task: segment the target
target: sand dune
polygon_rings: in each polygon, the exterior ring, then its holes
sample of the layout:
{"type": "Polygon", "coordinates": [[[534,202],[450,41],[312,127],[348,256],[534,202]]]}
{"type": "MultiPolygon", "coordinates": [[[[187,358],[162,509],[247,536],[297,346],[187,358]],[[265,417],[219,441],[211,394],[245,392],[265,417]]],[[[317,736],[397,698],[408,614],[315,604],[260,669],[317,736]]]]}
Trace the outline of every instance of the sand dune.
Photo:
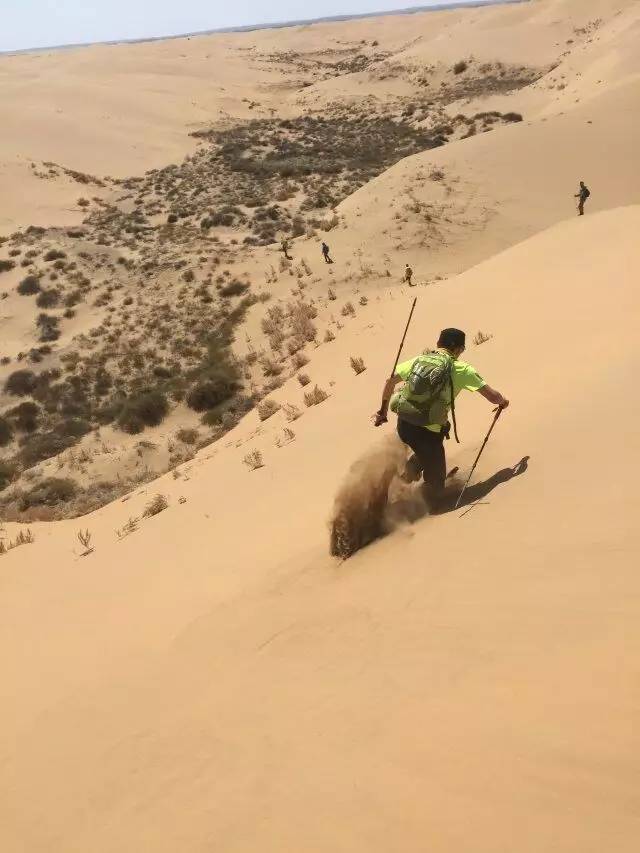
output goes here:
{"type": "MultiPolygon", "coordinates": [[[[278,247],[231,244],[241,230],[222,229],[218,244],[201,243],[271,299],[251,305],[234,341],[238,358],[265,344],[265,311],[294,297],[316,305],[319,330],[334,329],[334,339],[306,346],[311,384],[303,389],[293,373],[267,396],[303,412],[291,421],[283,409],[262,421],[256,408],[190,459],[80,519],[28,523],[34,541],[0,555],[0,729],[0,843],[8,851],[159,851],[428,851],[631,853],[638,847],[637,776],[638,533],[634,515],[640,410],[632,385],[637,357],[639,233],[637,4],[620,0],[539,0],[528,4],[183,40],[0,59],[8,124],[0,155],[11,195],[1,225],[78,223],[77,196],[88,192],[63,171],[47,180],[34,176],[28,157],[104,176],[162,165],[196,147],[186,128],[257,114],[242,98],[260,100],[258,115],[296,116],[314,99],[359,103],[359,89],[398,110],[395,90],[413,91],[405,78],[386,81],[352,71],[309,86],[311,72],[242,58],[241,45],[263,56],[287,50],[311,55],[327,46],[376,40],[400,63],[437,64],[436,75],[460,58],[536,66],[543,76],[509,94],[488,91],[465,99],[460,111],[521,110],[525,118],[403,159],[339,203],[335,228],[292,241],[293,266],[278,269],[278,247]],[[395,523],[387,534],[342,563],[329,556],[329,524],[334,498],[355,460],[398,454],[392,423],[377,430],[370,423],[413,298],[419,300],[403,353],[408,356],[433,344],[441,327],[455,325],[468,330],[467,359],[511,400],[480,462],[464,509],[431,517],[419,511],[415,488],[394,485],[395,523]],[[571,198],[581,177],[593,188],[585,217],[576,217],[571,198]],[[48,80],[29,101],[30,120],[20,126],[17,104],[27,85],[48,80]],[[219,91],[211,87],[211,50],[225,53],[219,91]],[[329,397],[306,409],[303,394],[317,382],[329,397]],[[337,263],[326,266],[318,254],[320,237],[328,240],[337,263]],[[415,269],[416,288],[399,283],[406,262],[415,269]],[[155,516],[144,511],[159,493],[169,505],[155,516]],[[264,464],[252,471],[244,460],[257,451],[264,464]],[[361,356],[367,369],[355,375],[350,357],[361,356]],[[409,521],[400,504],[408,497],[415,511],[409,521]],[[90,554],[77,536],[90,533],[90,554]]],[[[201,424],[181,401],[161,424],[133,437],[103,426],[77,445],[96,453],[88,485],[138,466],[160,471],[179,427],[201,424]]],[[[144,279],[135,269],[114,295],[128,300],[144,332],[141,294],[152,306],[186,299],[183,267],[167,262],[144,279]]],[[[467,393],[456,405],[462,444],[447,443],[448,463],[466,474],[493,416],[485,400],[467,393]]],[[[3,274],[3,346],[13,359],[29,346],[31,315],[13,288],[22,275],[19,267],[3,274]]],[[[109,314],[93,301],[71,318],[47,368],[109,314]]],[[[118,254],[145,259],[128,245],[81,246],[114,262],[99,277],[117,280],[118,254]]],[[[91,190],[120,210],[135,206],[130,188],[108,182],[91,190]]],[[[31,479],[68,471],[55,456],[27,472],[31,479]]],[[[12,541],[28,526],[5,521],[2,538],[12,541]]]]}

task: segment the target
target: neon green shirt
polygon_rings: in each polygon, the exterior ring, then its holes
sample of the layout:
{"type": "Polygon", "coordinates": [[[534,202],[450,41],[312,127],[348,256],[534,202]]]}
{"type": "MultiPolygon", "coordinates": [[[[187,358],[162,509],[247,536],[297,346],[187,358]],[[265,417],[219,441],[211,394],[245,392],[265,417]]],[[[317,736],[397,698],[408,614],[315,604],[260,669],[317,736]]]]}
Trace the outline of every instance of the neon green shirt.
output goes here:
{"type": "MultiPolygon", "coordinates": [[[[461,390],[477,391],[486,385],[485,381],[472,366],[465,362],[458,360],[454,360],[453,365],[453,373],[452,378],[453,384],[454,398],[458,395],[461,390]]],[[[411,371],[415,358],[397,365],[396,373],[401,379],[406,381],[411,371]]],[[[424,427],[435,432],[440,432],[442,427],[438,424],[434,424],[424,427]]]]}

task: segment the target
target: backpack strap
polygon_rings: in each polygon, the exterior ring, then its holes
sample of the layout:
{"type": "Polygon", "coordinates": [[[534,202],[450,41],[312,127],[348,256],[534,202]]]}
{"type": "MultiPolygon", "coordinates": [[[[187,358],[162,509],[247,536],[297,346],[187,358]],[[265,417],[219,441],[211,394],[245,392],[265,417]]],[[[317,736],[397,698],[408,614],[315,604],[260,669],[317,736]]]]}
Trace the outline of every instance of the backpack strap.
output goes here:
{"type": "Polygon", "coordinates": [[[450,364],[449,373],[449,380],[451,396],[451,410],[454,434],[456,442],[459,444],[460,443],[457,431],[457,427],[455,411],[455,401],[453,381],[453,359],[450,364]]]}

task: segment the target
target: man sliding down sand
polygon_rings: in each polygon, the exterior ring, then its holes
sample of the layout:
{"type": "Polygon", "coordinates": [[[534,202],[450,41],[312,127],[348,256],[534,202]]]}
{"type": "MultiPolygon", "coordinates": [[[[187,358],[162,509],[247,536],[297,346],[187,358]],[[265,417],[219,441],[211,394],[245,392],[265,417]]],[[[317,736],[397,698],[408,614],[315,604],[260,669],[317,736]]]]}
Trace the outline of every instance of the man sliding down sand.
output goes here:
{"type": "Polygon", "coordinates": [[[385,382],[380,410],[374,416],[374,424],[378,426],[386,422],[389,405],[398,416],[397,431],[401,440],[412,449],[415,455],[408,462],[405,477],[410,480],[418,479],[421,471],[427,490],[427,497],[432,508],[436,509],[443,496],[446,474],[446,462],[443,440],[449,437],[450,426],[447,413],[451,407],[455,436],[458,441],[455,418],[455,398],[461,390],[477,391],[491,403],[503,409],[509,405],[509,401],[500,393],[489,386],[471,365],[458,359],[465,350],[465,333],[459,329],[449,328],[441,331],[436,349],[397,365],[394,375],[385,382]],[[405,383],[399,392],[393,393],[400,380],[405,383]]]}

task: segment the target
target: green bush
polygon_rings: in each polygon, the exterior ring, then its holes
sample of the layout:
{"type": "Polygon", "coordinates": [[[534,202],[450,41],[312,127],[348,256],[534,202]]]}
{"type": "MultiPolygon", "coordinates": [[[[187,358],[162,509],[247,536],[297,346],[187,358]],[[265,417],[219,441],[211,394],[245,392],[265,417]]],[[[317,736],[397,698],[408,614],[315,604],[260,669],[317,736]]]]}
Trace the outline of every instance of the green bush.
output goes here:
{"type": "Polygon", "coordinates": [[[463,60],[456,62],[453,68],[453,72],[457,75],[466,71],[468,67],[468,63],[463,60]]]}
{"type": "Polygon", "coordinates": [[[4,389],[6,393],[15,396],[25,396],[31,394],[37,386],[37,375],[32,371],[24,369],[12,372],[5,382],[4,389]]]}
{"type": "Polygon", "coordinates": [[[169,407],[166,397],[161,391],[154,389],[139,392],[126,398],[118,417],[118,424],[123,431],[132,434],[136,434],[144,430],[148,426],[155,426],[161,423],[168,412],[169,407]]]}
{"type": "Polygon", "coordinates": [[[37,506],[54,506],[60,503],[67,502],[73,498],[77,491],[77,484],[73,479],[50,477],[44,479],[32,488],[21,495],[19,501],[19,509],[23,512],[32,507],[37,506]]]}
{"type": "Polygon", "coordinates": [[[22,432],[33,432],[36,428],[38,418],[40,414],[40,408],[36,403],[29,401],[25,401],[20,404],[6,413],[12,420],[18,430],[22,432]]]}
{"type": "Polygon", "coordinates": [[[67,256],[65,252],[60,250],[50,249],[44,256],[44,261],[52,261],[66,258],[67,256]]]}
{"type": "Polygon", "coordinates": [[[58,305],[60,298],[60,292],[55,289],[47,289],[40,292],[36,298],[36,305],[41,308],[52,308],[58,305]]]}
{"type": "Polygon", "coordinates": [[[11,440],[13,436],[13,428],[9,420],[7,420],[4,416],[0,416],[0,447],[6,446],[11,440]]]}
{"type": "Polygon", "coordinates": [[[238,386],[237,380],[230,376],[219,376],[198,383],[191,388],[187,395],[186,400],[188,406],[196,411],[201,412],[215,408],[232,397],[238,386]]]}
{"type": "Polygon", "coordinates": [[[4,259],[0,259],[0,272],[6,272],[11,270],[15,267],[15,263],[11,260],[4,259]]]}
{"type": "Polygon", "coordinates": [[[17,473],[17,467],[11,462],[0,459],[0,490],[5,489],[14,479],[17,473]]]}
{"type": "Polygon", "coordinates": [[[35,275],[28,275],[17,285],[17,292],[21,295],[36,295],[41,289],[39,277],[35,275]]]}
{"type": "Polygon", "coordinates": [[[248,283],[244,283],[238,280],[234,280],[228,284],[220,288],[220,295],[224,297],[239,296],[246,292],[250,286],[248,283]]]}

